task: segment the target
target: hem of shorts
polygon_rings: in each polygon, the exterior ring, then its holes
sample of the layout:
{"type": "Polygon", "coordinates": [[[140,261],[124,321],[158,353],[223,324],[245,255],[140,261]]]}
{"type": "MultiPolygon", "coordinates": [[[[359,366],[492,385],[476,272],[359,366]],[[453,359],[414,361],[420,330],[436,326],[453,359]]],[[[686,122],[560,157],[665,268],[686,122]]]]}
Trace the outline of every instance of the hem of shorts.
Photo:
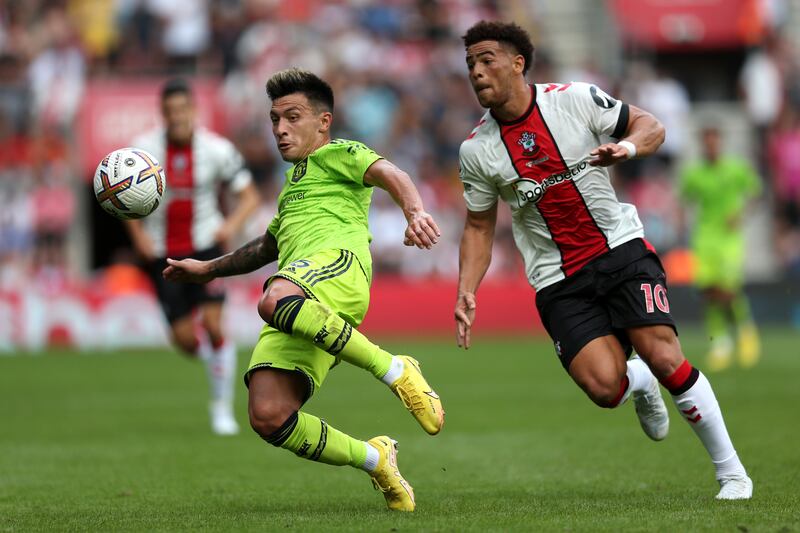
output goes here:
{"type": "Polygon", "coordinates": [[[612,329],[607,332],[594,335],[587,335],[585,339],[583,339],[580,345],[577,349],[574,354],[566,358],[559,356],[559,359],[567,372],[572,361],[585,346],[594,339],[609,335],[615,335],[614,330],[624,330],[627,328],[650,325],[666,325],[671,327],[677,336],[679,334],[675,324],[662,320],[657,319],[649,321],[645,320],[632,322],[628,323],[624,326],[616,326],[612,324],[612,329]]]}
{"type": "Polygon", "coordinates": [[[282,273],[279,271],[268,278],[267,283],[271,282],[274,278],[282,278],[287,280],[293,283],[303,290],[307,297],[314,300],[318,300],[318,299],[311,289],[308,286],[298,279],[288,274],[282,273]]]}
{"type": "Polygon", "coordinates": [[[297,366],[281,365],[276,364],[273,362],[266,362],[262,363],[259,363],[248,368],[243,377],[245,386],[249,389],[249,381],[252,373],[257,370],[271,368],[293,372],[297,372],[305,376],[308,382],[308,388],[306,396],[303,401],[304,403],[313,396],[317,387],[312,377],[306,372],[297,366]]]}
{"type": "Polygon", "coordinates": [[[598,338],[603,337],[609,335],[614,335],[613,331],[609,329],[609,331],[596,334],[592,334],[586,335],[585,339],[581,339],[580,345],[575,352],[575,353],[566,358],[559,355],[559,360],[561,361],[562,365],[567,372],[569,372],[569,367],[571,363],[581,350],[590,342],[598,338]]]}
{"type": "Polygon", "coordinates": [[[629,328],[645,326],[665,325],[671,327],[675,332],[677,336],[678,334],[677,326],[674,321],[670,321],[663,319],[656,318],[649,320],[638,320],[627,322],[621,325],[612,324],[612,328],[620,330],[625,330],[629,328]]]}

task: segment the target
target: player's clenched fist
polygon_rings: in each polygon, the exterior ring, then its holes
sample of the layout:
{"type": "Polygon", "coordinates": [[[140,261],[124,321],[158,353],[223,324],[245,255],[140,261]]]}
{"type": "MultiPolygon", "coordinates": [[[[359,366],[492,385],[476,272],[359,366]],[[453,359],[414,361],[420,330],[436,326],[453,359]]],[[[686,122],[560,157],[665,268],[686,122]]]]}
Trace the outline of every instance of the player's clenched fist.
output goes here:
{"type": "Polygon", "coordinates": [[[467,292],[459,292],[457,299],[455,310],[455,318],[457,327],[456,332],[456,338],[458,346],[467,349],[470,347],[471,325],[475,317],[476,303],[474,294],[467,292]]]}
{"type": "Polygon", "coordinates": [[[422,248],[430,249],[433,245],[437,243],[441,233],[435,221],[431,215],[423,211],[418,211],[407,216],[408,225],[405,232],[404,244],[407,246],[415,246],[422,248]]]}

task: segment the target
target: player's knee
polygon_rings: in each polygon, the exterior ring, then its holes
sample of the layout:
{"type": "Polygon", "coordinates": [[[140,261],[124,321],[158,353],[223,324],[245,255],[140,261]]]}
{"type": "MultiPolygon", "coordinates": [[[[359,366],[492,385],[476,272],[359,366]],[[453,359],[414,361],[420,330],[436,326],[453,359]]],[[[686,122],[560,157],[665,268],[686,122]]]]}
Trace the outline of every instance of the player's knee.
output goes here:
{"type": "Polygon", "coordinates": [[[654,334],[644,349],[637,351],[646,362],[655,376],[661,380],[673,374],[680,366],[685,359],[682,352],[677,336],[670,330],[671,334],[654,334]]]}
{"type": "Polygon", "coordinates": [[[188,334],[183,332],[173,331],[172,339],[174,346],[186,355],[195,356],[198,349],[198,342],[194,334],[188,334]]]}
{"type": "Polygon", "coordinates": [[[258,306],[258,312],[262,319],[268,324],[273,324],[274,314],[283,301],[286,301],[300,297],[304,297],[300,288],[289,282],[284,280],[280,280],[270,285],[260,299],[258,306]]]}
{"type": "Polygon", "coordinates": [[[273,282],[275,283],[271,283],[260,299],[258,306],[258,311],[260,316],[266,323],[271,324],[275,312],[278,306],[278,303],[287,293],[281,283],[273,282]]]}
{"type": "Polygon", "coordinates": [[[220,324],[216,324],[210,325],[206,324],[204,328],[212,345],[216,347],[220,345],[224,340],[224,335],[220,324]]]}
{"type": "Polygon", "coordinates": [[[621,397],[622,379],[621,377],[614,379],[610,378],[606,379],[594,379],[589,382],[582,385],[582,387],[590,399],[597,405],[604,408],[612,408],[617,406],[621,397]]]}
{"type": "Polygon", "coordinates": [[[217,345],[223,338],[222,326],[219,320],[212,320],[204,319],[203,324],[203,328],[207,333],[212,344],[217,345]]]}
{"type": "Polygon", "coordinates": [[[263,402],[256,405],[251,405],[249,411],[250,424],[253,430],[264,439],[269,441],[283,426],[286,421],[296,412],[295,408],[290,405],[278,401],[274,402],[263,402]]]}
{"type": "Polygon", "coordinates": [[[272,324],[272,319],[277,303],[277,299],[271,295],[270,291],[266,291],[262,296],[258,304],[258,312],[264,322],[268,324],[272,324]]]}

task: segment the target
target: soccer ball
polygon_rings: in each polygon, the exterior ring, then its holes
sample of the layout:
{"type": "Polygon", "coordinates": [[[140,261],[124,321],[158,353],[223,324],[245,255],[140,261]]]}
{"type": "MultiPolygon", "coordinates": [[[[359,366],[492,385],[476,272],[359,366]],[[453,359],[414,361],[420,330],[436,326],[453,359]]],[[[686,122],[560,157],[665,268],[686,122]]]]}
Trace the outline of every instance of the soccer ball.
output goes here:
{"type": "Polygon", "coordinates": [[[153,155],[141,149],[128,147],[113,151],[102,159],[96,170],[93,182],[95,195],[101,207],[107,212],[119,219],[138,219],[151,214],[160,204],[166,189],[165,175],[162,167],[153,155]]]}

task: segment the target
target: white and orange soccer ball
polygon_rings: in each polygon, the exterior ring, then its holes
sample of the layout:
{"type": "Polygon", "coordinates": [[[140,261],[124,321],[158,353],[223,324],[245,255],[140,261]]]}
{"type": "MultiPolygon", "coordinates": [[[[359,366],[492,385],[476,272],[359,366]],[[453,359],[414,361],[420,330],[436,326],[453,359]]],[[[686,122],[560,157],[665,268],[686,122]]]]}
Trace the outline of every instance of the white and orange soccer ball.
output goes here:
{"type": "Polygon", "coordinates": [[[161,204],[166,188],[166,182],[163,168],[152,154],[140,149],[128,147],[113,151],[103,158],[96,170],[93,182],[95,195],[99,203],[104,210],[119,219],[137,219],[149,215],[161,204]]]}

